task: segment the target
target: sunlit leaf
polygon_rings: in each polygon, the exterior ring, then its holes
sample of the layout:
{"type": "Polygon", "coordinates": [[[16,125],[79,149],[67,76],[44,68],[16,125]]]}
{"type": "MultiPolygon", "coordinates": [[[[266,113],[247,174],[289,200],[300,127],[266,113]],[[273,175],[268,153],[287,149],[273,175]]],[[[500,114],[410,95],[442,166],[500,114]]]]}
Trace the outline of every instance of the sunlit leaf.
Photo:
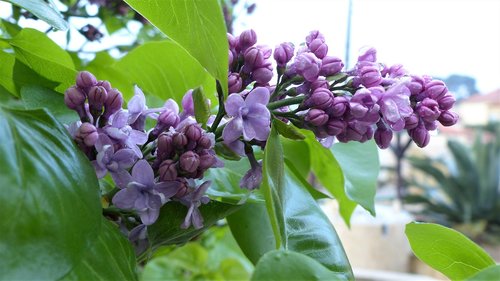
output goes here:
{"type": "Polygon", "coordinates": [[[64,31],[68,29],[68,24],[57,10],[45,1],[41,0],[6,0],[6,1],[23,8],[27,10],[37,17],[46,22],[55,28],[64,31]]]}

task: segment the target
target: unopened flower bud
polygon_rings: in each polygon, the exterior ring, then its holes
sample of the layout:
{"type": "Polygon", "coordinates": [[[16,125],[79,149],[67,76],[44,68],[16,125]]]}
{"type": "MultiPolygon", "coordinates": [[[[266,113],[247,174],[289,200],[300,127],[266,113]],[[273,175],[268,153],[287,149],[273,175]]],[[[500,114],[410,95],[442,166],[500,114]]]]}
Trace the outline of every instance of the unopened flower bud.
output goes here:
{"type": "Polygon", "coordinates": [[[90,123],[86,122],[82,124],[78,130],[77,137],[81,139],[86,146],[90,147],[94,146],[99,136],[97,132],[97,130],[95,126],[90,123]]]}
{"type": "Polygon", "coordinates": [[[458,121],[459,117],[456,113],[448,111],[443,111],[439,117],[438,120],[443,126],[450,126],[455,125],[458,121]]]}
{"type": "Polygon", "coordinates": [[[318,39],[323,42],[325,42],[325,40],[324,35],[317,30],[312,30],[306,37],[306,45],[309,46],[314,40],[318,39]]]}
{"type": "Polygon", "coordinates": [[[329,113],[330,114],[335,117],[339,117],[343,115],[346,111],[349,105],[349,101],[346,97],[340,96],[336,97],[334,97],[333,102],[331,106],[328,111],[329,113]]]}
{"type": "Polygon", "coordinates": [[[186,182],[181,181],[180,186],[177,192],[174,196],[176,198],[181,198],[185,196],[188,193],[189,189],[186,183],[186,182]]]}
{"type": "Polygon", "coordinates": [[[320,75],[327,76],[331,76],[336,74],[340,72],[344,66],[344,65],[341,59],[337,57],[331,56],[327,56],[323,58],[320,71],[320,75]]]}
{"type": "Polygon", "coordinates": [[[404,69],[403,65],[399,64],[394,64],[396,65],[392,65],[389,69],[388,67],[387,74],[392,78],[398,78],[403,76],[407,74],[406,70],[404,69]]]}
{"type": "Polygon", "coordinates": [[[77,74],[76,83],[77,86],[83,89],[87,89],[97,84],[97,80],[95,76],[89,72],[87,71],[82,71],[77,74]]]}
{"type": "Polygon", "coordinates": [[[278,66],[284,66],[290,61],[293,56],[294,50],[294,46],[292,43],[287,42],[283,43],[282,43],[275,48],[274,53],[274,58],[276,61],[278,66]]]}
{"type": "Polygon", "coordinates": [[[358,61],[375,62],[376,62],[376,49],[372,47],[366,47],[361,50],[359,55],[358,57],[358,61]]]}
{"type": "Polygon", "coordinates": [[[246,50],[244,54],[244,63],[246,68],[251,71],[251,70],[256,69],[262,67],[265,63],[264,55],[260,49],[256,47],[251,47],[246,50]]]}
{"type": "Polygon", "coordinates": [[[317,58],[322,59],[327,55],[328,51],[328,46],[320,39],[315,39],[308,45],[311,52],[314,53],[317,58]]]}
{"type": "Polygon", "coordinates": [[[215,156],[207,152],[206,152],[199,154],[199,166],[198,168],[202,170],[205,170],[211,167],[216,163],[216,159],[215,156]]]}
{"type": "Polygon", "coordinates": [[[239,36],[238,46],[242,52],[244,51],[255,44],[256,44],[257,40],[257,36],[254,30],[250,29],[249,30],[243,31],[239,36]]]}
{"type": "Polygon", "coordinates": [[[321,65],[321,62],[311,53],[303,53],[298,55],[295,60],[293,65],[297,74],[301,75],[306,80],[310,82],[314,81],[318,78],[321,65]]]}
{"type": "Polygon", "coordinates": [[[212,140],[208,137],[205,135],[198,140],[198,147],[200,147],[202,149],[208,149],[212,147],[213,145],[212,140]]]}
{"type": "Polygon", "coordinates": [[[187,151],[180,156],[179,160],[180,168],[184,171],[188,172],[189,173],[194,173],[198,169],[200,162],[199,155],[192,151],[187,151]]]}
{"type": "Polygon", "coordinates": [[[405,118],[405,129],[409,130],[413,129],[417,127],[419,123],[419,118],[416,114],[412,113],[410,116],[405,118]]]}
{"type": "Polygon", "coordinates": [[[161,164],[158,170],[160,179],[162,181],[172,181],[176,179],[178,174],[177,172],[176,163],[172,160],[166,160],[161,163],[161,164]]]}
{"type": "Polygon", "coordinates": [[[242,86],[243,82],[241,78],[238,73],[231,73],[228,77],[228,89],[230,94],[233,93],[237,93],[241,91],[242,86]]]}
{"type": "Polygon", "coordinates": [[[305,121],[309,122],[312,125],[316,127],[322,126],[328,122],[329,117],[323,110],[317,109],[313,109],[309,110],[305,117],[305,121]]]}
{"type": "Polygon", "coordinates": [[[158,122],[160,126],[165,129],[169,129],[168,128],[177,126],[180,120],[180,117],[173,111],[169,109],[167,109],[161,113],[160,114],[158,118],[158,122]]]}
{"type": "Polygon", "coordinates": [[[78,111],[82,109],[85,102],[86,98],[85,94],[78,88],[73,86],[73,87],[68,88],[65,93],[64,100],[65,103],[68,108],[78,111]]]}
{"type": "Polygon", "coordinates": [[[103,87],[109,92],[111,89],[112,91],[111,83],[109,81],[103,80],[102,81],[98,81],[96,85],[98,86],[102,86],[103,87]]]}
{"type": "Polygon", "coordinates": [[[409,134],[412,139],[416,144],[418,146],[422,148],[423,147],[427,146],[430,140],[430,135],[428,131],[425,128],[423,124],[419,124],[416,128],[409,130],[409,134]]]}
{"type": "Polygon", "coordinates": [[[389,147],[393,136],[393,132],[383,124],[381,125],[380,126],[381,122],[380,121],[377,125],[377,129],[375,131],[374,135],[374,139],[376,143],[381,149],[385,149],[389,147]]]}
{"type": "Polygon", "coordinates": [[[435,121],[430,122],[423,120],[423,123],[426,130],[431,131],[436,130],[438,125],[438,123],[439,122],[435,121]]]}
{"type": "Polygon", "coordinates": [[[253,71],[251,76],[253,80],[262,85],[262,84],[266,84],[272,79],[273,75],[273,73],[270,67],[262,67],[253,71]]]}
{"type": "Polygon", "coordinates": [[[412,75],[414,76],[411,76],[411,80],[409,84],[407,86],[410,91],[412,96],[416,96],[420,94],[424,88],[424,81],[421,77],[412,75]]]}
{"type": "Polygon", "coordinates": [[[432,122],[436,120],[440,116],[441,112],[438,105],[437,101],[433,99],[427,98],[426,98],[416,106],[416,111],[420,117],[424,120],[428,122],[432,122]]]}
{"type": "Polygon", "coordinates": [[[175,134],[174,135],[172,141],[173,144],[176,149],[181,149],[185,147],[188,143],[188,139],[185,135],[184,133],[177,133],[175,134]]]}
{"type": "Polygon", "coordinates": [[[432,81],[426,84],[425,87],[425,92],[427,96],[428,97],[437,100],[444,96],[448,91],[444,82],[439,80],[432,80],[432,81]]]}
{"type": "Polygon", "coordinates": [[[366,66],[361,69],[360,74],[361,84],[368,88],[378,86],[382,81],[381,73],[380,73],[379,69],[375,66],[366,66]]]}
{"type": "Polygon", "coordinates": [[[157,141],[157,156],[160,160],[164,160],[170,158],[174,150],[172,137],[166,134],[160,134],[157,141]]]}
{"type": "Polygon", "coordinates": [[[331,93],[329,89],[321,88],[317,88],[319,89],[314,90],[309,99],[309,101],[311,105],[311,107],[320,109],[325,110],[331,106],[333,102],[334,97],[332,93],[331,93]]]}
{"type": "Polygon", "coordinates": [[[238,41],[239,39],[232,35],[233,34],[227,33],[227,38],[229,46],[229,49],[235,49],[237,47],[238,43],[238,41]]]}
{"type": "Polygon", "coordinates": [[[341,133],[345,130],[346,126],[346,124],[345,122],[340,120],[335,120],[333,119],[328,121],[325,127],[326,131],[329,136],[335,136],[341,133]]]}
{"type": "Polygon", "coordinates": [[[185,127],[184,132],[189,141],[197,142],[201,137],[202,135],[202,131],[201,126],[200,128],[198,124],[190,124],[185,127]]]}
{"type": "Polygon", "coordinates": [[[311,83],[310,88],[313,91],[319,88],[329,89],[329,85],[328,81],[323,78],[318,78],[318,79],[311,83]]]}
{"type": "Polygon", "coordinates": [[[93,86],[90,90],[88,94],[88,102],[90,111],[92,115],[96,118],[101,115],[103,108],[105,101],[106,103],[107,96],[107,92],[105,88],[101,86],[93,86]]]}
{"type": "Polygon", "coordinates": [[[123,99],[122,95],[119,91],[115,89],[112,89],[107,92],[107,96],[106,100],[104,104],[105,109],[104,113],[104,117],[108,118],[113,114],[121,109],[123,104],[123,99]]]}
{"type": "Polygon", "coordinates": [[[448,110],[452,108],[456,101],[453,95],[448,93],[446,94],[445,94],[437,100],[440,109],[443,110],[448,110]]]}

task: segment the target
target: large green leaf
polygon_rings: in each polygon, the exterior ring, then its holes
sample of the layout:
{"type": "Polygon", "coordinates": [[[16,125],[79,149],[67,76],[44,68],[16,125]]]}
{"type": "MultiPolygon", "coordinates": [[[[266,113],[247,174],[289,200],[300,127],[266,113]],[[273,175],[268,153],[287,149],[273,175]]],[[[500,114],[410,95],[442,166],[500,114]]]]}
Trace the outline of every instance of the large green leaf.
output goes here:
{"type": "Polygon", "coordinates": [[[452,229],[444,227],[440,225],[427,223],[411,223],[406,226],[405,231],[413,251],[418,258],[433,268],[442,273],[452,280],[462,280],[470,277],[485,268],[495,265],[495,261],[482,249],[464,235],[452,229]]]}
{"type": "MultiPolygon", "coordinates": [[[[346,274],[352,278],[352,274],[348,260],[335,230],[329,220],[307,190],[293,174],[287,171],[282,195],[285,220],[285,233],[288,244],[288,249],[304,254],[314,259],[324,266],[333,271],[346,274]]],[[[269,219],[265,217],[265,204],[248,204],[239,211],[228,217],[228,221],[234,236],[243,251],[254,264],[263,254],[277,248],[272,238],[273,233],[269,219]]]]}
{"type": "Polygon", "coordinates": [[[69,109],[65,104],[63,95],[48,89],[38,86],[26,86],[21,89],[21,96],[25,106],[28,109],[44,108],[61,123],[66,124],[79,120],[79,117],[75,111],[69,109]]]}
{"type": "Polygon", "coordinates": [[[27,10],[40,19],[46,22],[55,28],[64,31],[68,29],[68,24],[57,10],[45,1],[41,0],[6,0],[11,3],[27,10]]]}
{"type": "Polygon", "coordinates": [[[374,141],[370,141],[362,143],[352,141],[347,143],[337,143],[333,145],[332,150],[334,156],[342,169],[344,176],[345,191],[350,200],[354,201],[366,209],[374,216],[375,212],[374,202],[377,185],[377,179],[379,171],[379,166],[378,150],[374,141]]]}
{"type": "Polygon", "coordinates": [[[209,227],[219,220],[224,218],[242,206],[222,203],[216,201],[212,201],[205,205],[201,205],[199,208],[204,220],[204,227],[200,229],[196,229],[192,227],[185,230],[180,228],[180,226],[184,220],[188,210],[188,208],[177,202],[170,202],[164,205],[161,209],[159,218],[154,224],[148,227],[148,237],[153,250],[163,245],[184,244],[192,238],[200,234],[209,227]]]}
{"type": "Polygon", "coordinates": [[[180,102],[187,90],[203,85],[208,98],[215,100],[215,94],[209,89],[214,89],[215,85],[213,78],[205,71],[202,66],[184,50],[172,41],[164,41],[162,42],[149,42],[133,50],[116,63],[113,67],[123,73],[126,73],[130,80],[130,83],[137,84],[145,93],[156,96],[162,99],[172,98],[177,101],[180,102]]]}
{"type": "Polygon", "coordinates": [[[275,250],[264,255],[257,265],[251,280],[259,281],[262,280],[270,281],[274,280],[278,281],[285,280],[305,280],[309,281],[314,280],[348,280],[347,276],[343,274],[331,271],[313,259],[305,255],[296,252],[283,250],[275,250]]]}
{"type": "Polygon", "coordinates": [[[14,49],[16,54],[16,58],[42,76],[53,81],[61,83],[56,89],[59,92],[63,92],[69,87],[75,83],[76,75],[73,62],[69,54],[66,52],[42,32],[32,29],[26,28],[9,41],[11,45],[14,49]]]}
{"type": "Polygon", "coordinates": [[[83,258],[71,272],[62,279],[64,280],[136,280],[136,260],[135,255],[130,243],[120,232],[117,226],[103,218],[101,230],[99,234],[92,244],[87,250],[83,258]]]}
{"type": "Polygon", "coordinates": [[[15,96],[18,96],[13,78],[13,73],[15,61],[15,57],[11,54],[7,53],[3,51],[0,51],[0,86],[1,86],[6,89],[9,93],[15,96]]]}
{"type": "Polygon", "coordinates": [[[478,272],[478,273],[467,279],[467,281],[477,281],[494,280],[498,280],[500,275],[500,265],[494,265],[496,266],[491,266],[484,269],[478,272]]]}
{"type": "Polygon", "coordinates": [[[63,126],[43,110],[17,110],[0,107],[0,172],[0,228],[3,232],[0,236],[0,256],[3,257],[0,266],[0,278],[9,280],[56,279],[66,274],[82,257],[87,247],[98,234],[100,223],[101,210],[97,178],[90,163],[74,144],[63,126]]]}
{"type": "Polygon", "coordinates": [[[342,217],[348,226],[350,223],[350,218],[357,204],[348,197],[344,188],[345,184],[345,177],[339,163],[330,150],[325,148],[316,140],[314,135],[310,132],[302,131],[306,137],[306,141],[309,145],[311,161],[311,168],[314,174],[323,187],[333,195],[338,202],[339,206],[339,210],[342,217]]]}
{"type": "MultiPolygon", "coordinates": [[[[225,93],[227,93],[228,49],[225,25],[221,7],[218,0],[198,0],[194,1],[182,0],[125,0],[129,5],[147,19],[170,38],[184,48],[205,68],[217,79],[220,81],[225,93]]],[[[164,54],[168,54],[167,49],[164,54]]]]}
{"type": "Polygon", "coordinates": [[[283,150],[275,121],[273,121],[270,133],[266,143],[266,147],[264,153],[262,178],[261,190],[264,195],[266,207],[267,209],[271,225],[274,233],[276,246],[278,248],[283,247],[287,250],[287,236],[285,232],[284,203],[284,161],[283,150]]]}

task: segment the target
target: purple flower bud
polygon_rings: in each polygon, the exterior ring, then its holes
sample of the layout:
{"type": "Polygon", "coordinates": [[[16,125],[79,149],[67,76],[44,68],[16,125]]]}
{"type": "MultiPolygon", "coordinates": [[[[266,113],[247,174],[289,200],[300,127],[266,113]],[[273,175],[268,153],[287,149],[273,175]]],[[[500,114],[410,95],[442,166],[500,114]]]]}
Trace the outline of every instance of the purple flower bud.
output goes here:
{"type": "Polygon", "coordinates": [[[426,84],[425,87],[425,92],[427,96],[428,97],[437,100],[446,94],[448,91],[443,81],[437,80],[432,80],[432,81],[426,84]]]}
{"type": "Polygon", "coordinates": [[[399,64],[394,64],[396,65],[392,65],[387,71],[387,74],[392,78],[398,78],[403,76],[407,74],[406,70],[404,69],[403,65],[399,64]]]}
{"type": "Polygon", "coordinates": [[[76,111],[80,114],[80,111],[84,111],[84,105],[86,98],[85,94],[78,88],[73,86],[73,87],[68,88],[65,93],[64,100],[65,103],[67,107],[76,111]]]}
{"type": "Polygon", "coordinates": [[[309,33],[309,34],[306,38],[306,43],[308,47],[315,39],[318,39],[322,41],[323,42],[325,42],[325,39],[322,33],[321,34],[318,30],[314,30],[309,33]]]}
{"type": "Polygon", "coordinates": [[[262,181],[262,168],[261,164],[257,163],[257,164],[253,166],[250,170],[248,170],[242,178],[239,184],[241,188],[245,188],[249,190],[253,190],[257,188],[258,188],[262,181]]]}
{"type": "Polygon", "coordinates": [[[233,53],[230,49],[228,52],[228,65],[230,69],[232,65],[233,64],[235,55],[233,53]]]}
{"type": "Polygon", "coordinates": [[[260,84],[265,84],[269,82],[272,79],[273,75],[272,69],[270,69],[271,66],[267,67],[262,67],[254,70],[251,75],[253,80],[260,84]]]}
{"type": "Polygon", "coordinates": [[[450,126],[455,125],[458,121],[459,117],[456,113],[448,111],[443,111],[439,117],[438,120],[443,126],[450,126]]]}
{"type": "Polygon", "coordinates": [[[185,147],[188,143],[188,139],[185,135],[184,133],[175,133],[173,137],[173,144],[176,149],[181,149],[185,147]]]}
{"type": "Polygon", "coordinates": [[[329,85],[328,81],[323,78],[318,78],[318,79],[311,83],[310,87],[313,91],[319,88],[329,89],[329,85]]]}
{"type": "Polygon", "coordinates": [[[358,57],[358,61],[372,62],[376,62],[376,49],[371,47],[367,47],[360,50],[360,53],[358,57]]]}
{"type": "Polygon", "coordinates": [[[423,120],[423,123],[426,130],[431,131],[436,130],[438,125],[438,123],[439,122],[435,121],[430,122],[423,120]]]}
{"type": "Polygon", "coordinates": [[[235,49],[237,47],[239,39],[231,34],[229,33],[227,33],[227,38],[229,46],[229,49],[235,49]]]}
{"type": "Polygon", "coordinates": [[[168,128],[177,126],[180,120],[180,117],[173,111],[169,109],[168,109],[159,114],[158,121],[158,125],[165,129],[169,129],[168,128]]]}
{"type": "Polygon", "coordinates": [[[200,139],[202,135],[202,131],[201,126],[200,128],[198,124],[188,124],[184,129],[184,133],[188,139],[188,141],[192,141],[196,142],[200,139]]]}
{"type": "Polygon", "coordinates": [[[98,81],[96,85],[99,86],[101,86],[105,88],[107,92],[111,91],[112,89],[111,84],[110,82],[105,80],[100,80],[102,81],[98,81]]]}
{"type": "Polygon", "coordinates": [[[316,108],[320,109],[325,110],[331,106],[333,102],[334,97],[332,93],[329,89],[321,88],[317,88],[319,89],[314,90],[309,99],[309,103],[310,103],[312,108],[316,108]]]}
{"type": "Polygon", "coordinates": [[[430,138],[429,132],[426,129],[422,123],[415,128],[410,130],[409,129],[409,134],[412,139],[416,144],[418,146],[422,148],[428,145],[430,138]]]}
{"type": "Polygon", "coordinates": [[[97,84],[97,80],[95,76],[89,72],[87,71],[82,71],[77,74],[76,83],[77,86],[83,89],[87,89],[96,85],[97,84]]]}
{"type": "Polygon", "coordinates": [[[200,162],[199,155],[192,151],[187,151],[180,156],[179,160],[180,168],[184,171],[188,172],[189,173],[194,173],[198,169],[200,162]]]}
{"type": "Polygon", "coordinates": [[[379,69],[375,66],[366,66],[361,69],[360,74],[361,84],[368,88],[378,86],[382,81],[381,73],[380,73],[379,69]]]}
{"type": "Polygon", "coordinates": [[[371,126],[367,126],[369,127],[366,127],[366,130],[362,137],[362,138],[358,141],[362,143],[367,141],[368,140],[372,139],[373,135],[374,135],[374,131],[372,127],[371,126]]]}
{"type": "Polygon", "coordinates": [[[424,120],[428,122],[432,122],[436,120],[440,116],[441,112],[439,109],[438,103],[435,99],[426,98],[416,106],[416,111],[420,117],[424,120]]]}
{"type": "Polygon", "coordinates": [[[314,39],[308,46],[311,52],[314,53],[317,58],[322,59],[326,56],[328,52],[328,48],[327,44],[324,43],[324,40],[318,39],[314,39]]]}
{"type": "Polygon", "coordinates": [[[208,152],[204,151],[205,152],[201,152],[199,156],[199,165],[198,169],[205,170],[213,166],[216,162],[217,161],[214,155],[213,155],[208,152]]]}
{"type": "Polygon", "coordinates": [[[451,94],[447,93],[440,97],[437,101],[441,110],[448,110],[452,108],[455,103],[455,97],[451,94]]]}
{"type": "Polygon", "coordinates": [[[238,46],[241,51],[243,52],[247,49],[257,43],[257,36],[254,30],[250,29],[249,30],[243,31],[239,36],[238,46]]]}
{"type": "Polygon", "coordinates": [[[160,134],[157,141],[157,156],[160,160],[164,160],[169,158],[171,157],[174,150],[172,137],[166,134],[160,134]]]}
{"type": "Polygon", "coordinates": [[[331,56],[327,56],[323,58],[320,71],[320,75],[327,76],[331,76],[336,74],[340,72],[344,66],[344,65],[341,59],[337,57],[331,56]]]}
{"type": "Polygon", "coordinates": [[[305,117],[305,121],[310,123],[313,126],[318,127],[323,125],[327,123],[329,118],[329,117],[323,110],[317,109],[312,109],[310,110],[309,110],[305,117]]]}
{"type": "Polygon", "coordinates": [[[262,67],[265,63],[264,55],[262,51],[259,48],[255,47],[250,47],[245,51],[244,56],[244,60],[245,68],[249,70],[249,71],[262,67]]]}
{"type": "Polygon", "coordinates": [[[310,82],[314,81],[318,78],[321,65],[321,62],[311,53],[302,53],[296,57],[293,66],[298,74],[304,77],[304,79],[310,82]]]}
{"type": "Polygon", "coordinates": [[[243,82],[241,78],[238,73],[231,73],[228,77],[228,89],[230,94],[233,93],[237,93],[241,91],[242,86],[243,82]]]}
{"type": "Polygon", "coordinates": [[[88,94],[88,102],[90,111],[92,115],[96,119],[102,112],[105,101],[106,103],[107,97],[107,92],[105,88],[101,86],[93,86],[90,90],[88,94]]]}
{"type": "Polygon", "coordinates": [[[282,43],[275,48],[274,53],[274,58],[279,66],[284,66],[290,61],[293,56],[294,50],[294,46],[292,43],[286,42],[282,43]]]}
{"type": "Polygon", "coordinates": [[[188,90],[183,97],[182,102],[181,102],[183,110],[183,114],[190,116],[194,116],[194,103],[192,95],[193,90],[188,90]]]}
{"type": "Polygon", "coordinates": [[[325,127],[326,131],[329,136],[335,136],[341,133],[345,130],[346,126],[346,124],[345,122],[340,120],[330,119],[327,123],[325,127]]]}
{"type": "Polygon", "coordinates": [[[113,114],[122,108],[123,103],[123,99],[122,95],[119,91],[115,89],[110,89],[112,90],[107,91],[107,96],[106,100],[104,104],[105,109],[103,114],[105,118],[108,118],[113,114]]]}
{"type": "Polygon", "coordinates": [[[97,132],[97,130],[95,126],[90,123],[86,122],[84,123],[82,123],[82,124],[78,130],[77,137],[82,140],[85,145],[89,147],[90,147],[94,146],[99,136],[97,132]]]}
{"type": "Polygon", "coordinates": [[[411,79],[411,81],[407,86],[410,91],[412,96],[417,96],[421,93],[424,88],[424,84],[425,84],[424,80],[420,77],[416,76],[412,76],[411,79]]]}
{"type": "MultiPolygon", "coordinates": [[[[263,58],[266,60],[270,58],[272,54],[272,50],[269,46],[265,45],[258,45],[257,48],[259,48],[263,55],[263,58]]],[[[269,63],[271,62],[267,62],[265,63],[269,63]]]]}
{"type": "Polygon", "coordinates": [[[417,127],[419,123],[419,117],[414,113],[413,112],[410,116],[405,118],[405,129],[409,130],[413,129],[417,127]]]}
{"type": "Polygon", "coordinates": [[[378,122],[377,124],[377,128],[374,134],[374,139],[376,143],[381,149],[385,149],[389,147],[393,136],[393,132],[386,126],[382,122],[378,122]]]}
{"type": "Polygon", "coordinates": [[[176,180],[178,175],[177,171],[176,164],[173,160],[166,160],[161,163],[161,164],[158,170],[160,179],[162,181],[171,181],[176,180]]]}
{"type": "Polygon", "coordinates": [[[337,96],[339,97],[334,97],[332,105],[328,111],[330,115],[331,115],[335,117],[339,117],[343,115],[349,107],[349,100],[345,97],[341,96],[337,96]]]}
{"type": "Polygon", "coordinates": [[[212,147],[213,145],[212,140],[210,138],[205,135],[203,135],[198,141],[198,147],[202,149],[208,149],[212,147]]]}

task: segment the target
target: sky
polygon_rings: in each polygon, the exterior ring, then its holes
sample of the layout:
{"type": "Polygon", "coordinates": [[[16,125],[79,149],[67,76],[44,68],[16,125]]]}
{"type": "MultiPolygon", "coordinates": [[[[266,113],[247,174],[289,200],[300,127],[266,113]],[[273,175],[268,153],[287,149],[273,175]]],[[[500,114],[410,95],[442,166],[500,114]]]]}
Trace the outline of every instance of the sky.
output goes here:
{"type": "MultiPolygon", "coordinates": [[[[476,79],[476,86],[481,93],[487,93],[500,88],[500,0],[352,0],[351,38],[349,54],[350,66],[356,61],[358,50],[365,46],[371,46],[377,48],[379,61],[389,64],[401,63],[412,73],[421,75],[426,74],[436,77],[445,78],[452,74],[468,75],[476,79]]],[[[240,17],[234,27],[236,33],[252,27],[257,33],[259,44],[273,46],[286,41],[300,44],[311,30],[319,30],[325,35],[329,48],[329,54],[345,59],[349,0],[246,0],[247,3],[257,3],[253,15],[240,17]]],[[[125,44],[131,41],[126,33],[111,37],[105,36],[101,43],[96,42],[87,44],[85,50],[106,48],[107,42],[121,42],[125,44]]],[[[53,32],[49,34],[55,41],[64,46],[66,36],[61,32],[53,32]]],[[[49,26],[43,23],[27,20],[24,25],[46,30],[49,26]]],[[[11,12],[6,9],[8,4],[0,1],[0,17],[11,12]]],[[[78,50],[84,38],[71,42],[70,50],[78,50]]],[[[77,26],[81,26],[85,23],[73,22],[77,26]]],[[[244,4],[245,0],[240,0],[240,4],[244,4]]]]}
{"type": "MultiPolygon", "coordinates": [[[[351,40],[349,53],[351,66],[356,60],[359,49],[365,46],[372,46],[377,49],[378,61],[390,64],[401,63],[412,73],[445,78],[452,74],[468,75],[474,77],[479,91],[485,94],[500,88],[500,0],[352,0],[351,40]]],[[[257,6],[252,15],[242,17],[235,27],[235,32],[240,32],[245,29],[252,28],[257,32],[259,43],[272,46],[288,41],[298,44],[304,41],[309,31],[316,29],[323,33],[329,46],[329,54],[345,59],[346,49],[348,0],[246,0],[250,3],[255,2],[257,6]]]]}

